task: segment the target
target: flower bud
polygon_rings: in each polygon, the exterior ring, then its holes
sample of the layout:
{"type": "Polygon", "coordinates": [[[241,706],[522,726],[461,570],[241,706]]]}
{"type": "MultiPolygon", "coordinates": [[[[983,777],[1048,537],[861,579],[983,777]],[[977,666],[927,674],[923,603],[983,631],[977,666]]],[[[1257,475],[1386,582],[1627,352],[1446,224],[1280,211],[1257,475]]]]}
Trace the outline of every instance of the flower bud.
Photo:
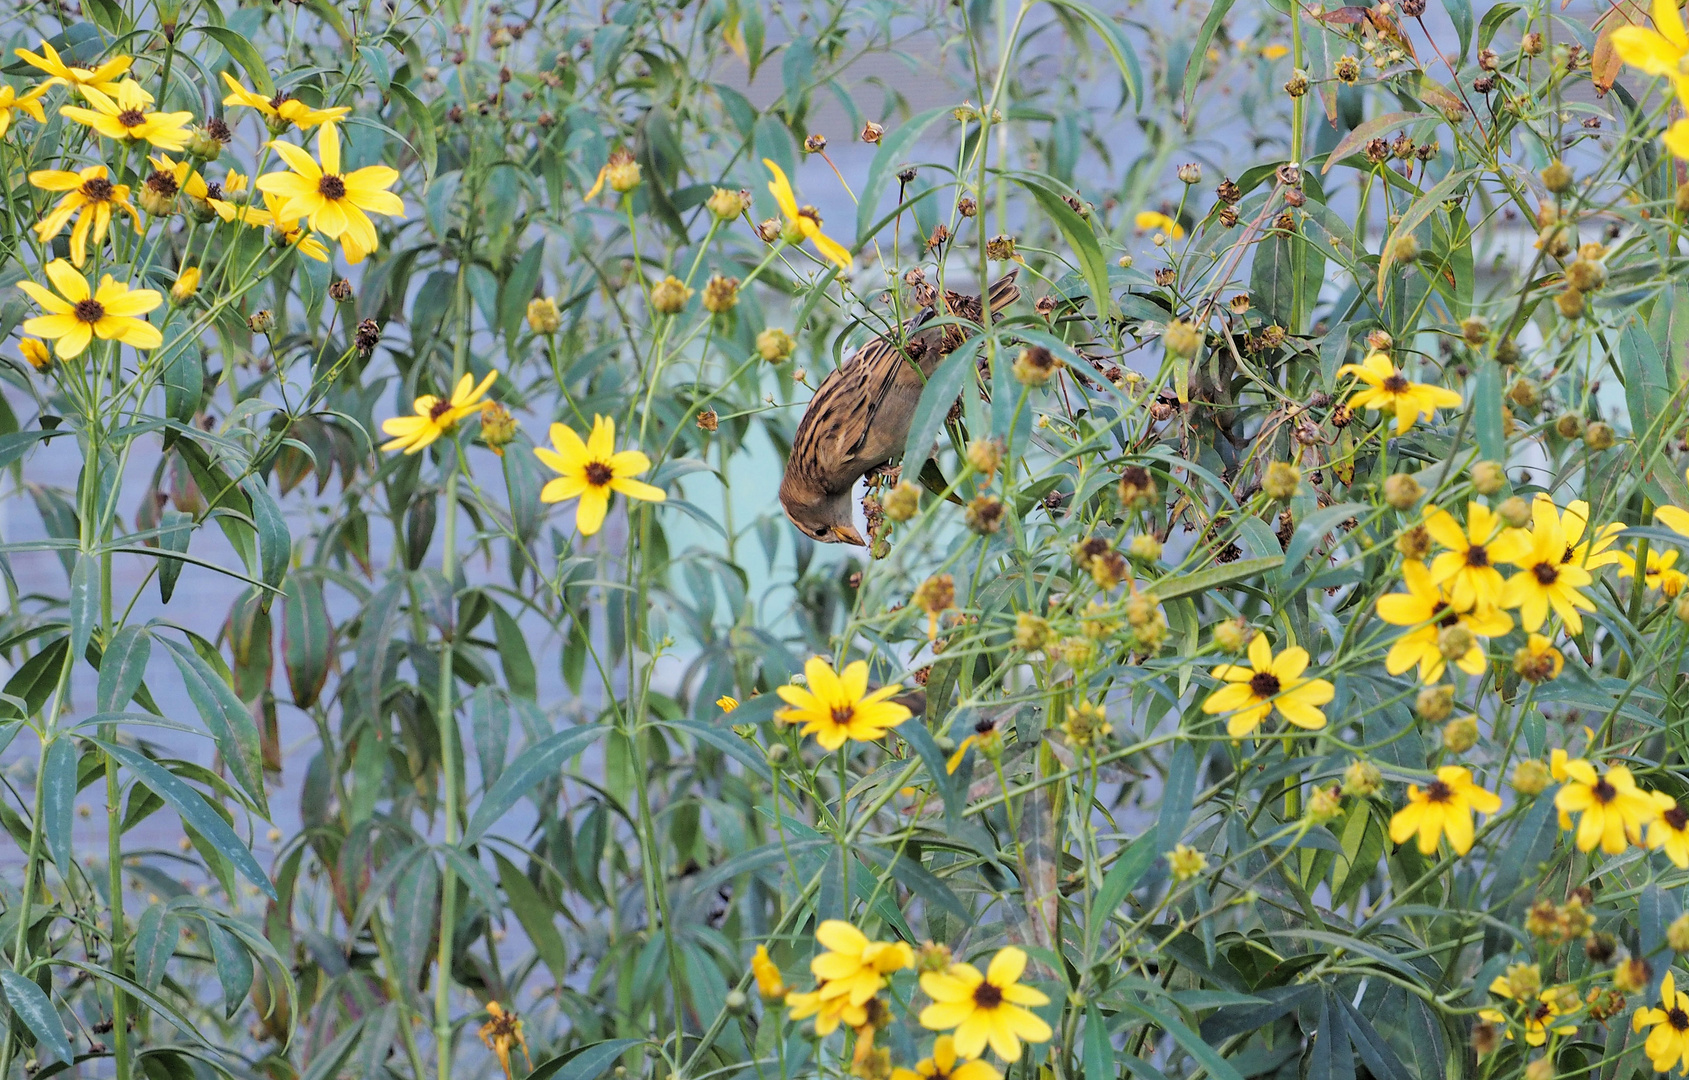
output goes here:
{"type": "Polygon", "coordinates": [[[1382,787],[1382,774],[1378,767],[1369,761],[1355,760],[1345,770],[1342,789],[1343,794],[1355,797],[1368,797],[1380,791],[1382,787]]]}
{"type": "Polygon", "coordinates": [[[1254,631],[1247,623],[1237,619],[1229,619],[1216,624],[1212,632],[1214,644],[1224,651],[1233,654],[1241,654],[1247,647],[1254,635],[1254,631]]]}
{"type": "Polygon", "coordinates": [[[1510,964],[1506,970],[1505,980],[1514,999],[1521,1002],[1537,1000],[1542,988],[1541,972],[1537,964],[1510,964]]]}
{"type": "Polygon", "coordinates": [[[1511,779],[1511,784],[1518,793],[1526,797],[1538,795],[1547,788],[1552,779],[1548,766],[1538,759],[1525,759],[1515,765],[1511,779]]]}
{"type": "Polygon", "coordinates": [[[1576,289],[1569,286],[1555,295],[1555,305],[1562,316],[1569,320],[1581,317],[1585,310],[1585,303],[1583,293],[1576,289]]]}
{"type": "Polygon", "coordinates": [[[1459,623],[1439,629],[1437,641],[1438,653],[1447,661],[1454,661],[1466,655],[1474,645],[1475,638],[1469,629],[1459,623]]]}
{"type": "Polygon", "coordinates": [[[1005,513],[1004,503],[992,495],[979,495],[969,502],[965,509],[965,520],[969,529],[980,535],[991,535],[1001,530],[1005,513]]]}
{"type": "Polygon", "coordinates": [[[560,329],[561,321],[560,312],[554,299],[550,297],[537,297],[529,301],[526,310],[526,321],[531,330],[537,334],[548,335],[555,334],[560,329]]]}
{"type": "Polygon", "coordinates": [[[777,769],[784,765],[791,757],[789,747],[782,743],[777,743],[770,747],[766,755],[768,763],[773,767],[777,769]]]}
{"type": "Polygon", "coordinates": [[[747,210],[747,202],[739,191],[717,187],[706,202],[707,207],[716,220],[724,223],[737,219],[747,210]]]}
{"type": "Polygon", "coordinates": [[[1522,36],[1520,47],[1523,54],[1527,56],[1538,56],[1544,51],[1544,38],[1540,32],[1530,32],[1522,36]]]}
{"type": "Polygon", "coordinates": [[[1127,510],[1142,510],[1153,504],[1159,493],[1154,477],[1147,468],[1137,465],[1131,465],[1123,469],[1118,486],[1118,494],[1123,507],[1127,510]]]}
{"type": "Polygon", "coordinates": [[[1628,995],[1638,993],[1646,989],[1651,981],[1651,972],[1647,963],[1641,958],[1632,957],[1615,966],[1612,977],[1614,989],[1623,994],[1628,995]]]}
{"type": "Polygon", "coordinates": [[[1488,339],[1490,332],[1490,324],[1483,317],[1474,315],[1466,318],[1460,323],[1462,338],[1468,344],[1474,347],[1482,346],[1488,339]]]}
{"type": "Polygon", "coordinates": [[[1166,856],[1173,876],[1176,882],[1183,883],[1201,875],[1207,867],[1207,859],[1203,853],[1182,843],[1177,845],[1166,856]]]}
{"type": "Polygon", "coordinates": [[[1046,347],[1034,345],[1022,349],[1013,364],[1013,373],[1019,382],[1028,387],[1038,387],[1047,384],[1060,368],[1061,364],[1046,347]]]}
{"type": "Polygon", "coordinates": [[[1681,953],[1689,952],[1689,912],[1676,917],[1666,930],[1666,941],[1668,945],[1674,952],[1681,953]]]}
{"type": "Polygon", "coordinates": [[[1291,98],[1300,98],[1308,92],[1310,79],[1307,72],[1302,69],[1294,69],[1290,77],[1284,85],[1283,89],[1291,98]]]}
{"type": "Polygon", "coordinates": [[[1471,469],[1470,477],[1475,490],[1478,494],[1488,496],[1498,492],[1507,484],[1503,467],[1499,462],[1484,460],[1475,463],[1471,469]]]}
{"type": "Polygon", "coordinates": [[[1203,335],[1194,325],[1182,319],[1174,319],[1168,324],[1163,336],[1164,349],[1169,356],[1184,358],[1195,357],[1203,343],[1203,335]]]}
{"type": "Polygon", "coordinates": [[[1273,462],[1268,467],[1263,478],[1263,491],[1272,499],[1283,502],[1293,498],[1301,482],[1301,471],[1293,464],[1286,462],[1273,462]]]}
{"type": "Polygon", "coordinates": [[[25,337],[19,341],[19,350],[24,359],[38,372],[45,372],[50,368],[52,361],[51,354],[45,342],[35,338],[25,337]]]}
{"type": "Polygon", "coordinates": [[[1614,429],[1607,423],[1600,421],[1588,424],[1583,434],[1586,446],[1595,451],[1601,451],[1612,448],[1616,440],[1614,429]]]}
{"type": "Polygon", "coordinates": [[[351,282],[343,277],[332,282],[328,291],[329,297],[337,303],[348,303],[356,297],[351,282]]]}
{"type": "Polygon", "coordinates": [[[1130,557],[1141,562],[1151,563],[1159,559],[1163,550],[1163,545],[1155,536],[1148,534],[1138,534],[1133,537],[1128,546],[1127,550],[1130,557]]]}
{"type": "Polygon", "coordinates": [[[250,331],[256,334],[266,334],[275,328],[276,320],[273,312],[269,309],[261,309],[250,315],[247,321],[250,331]]]}
{"type": "Polygon", "coordinates": [[[1679,596],[1675,602],[1673,608],[1674,617],[1681,622],[1689,622],[1689,591],[1679,596]]]}
{"type": "Polygon", "coordinates": [[[1432,549],[1432,539],[1427,529],[1422,525],[1417,525],[1404,531],[1396,538],[1394,546],[1406,559],[1423,560],[1432,549]]]}
{"type": "Polygon", "coordinates": [[[1194,185],[1200,183],[1202,179],[1202,170],[1200,164],[1194,163],[1180,165],[1177,171],[1177,178],[1186,185],[1194,185]]]}
{"type": "Polygon", "coordinates": [[[1396,473],[1387,478],[1384,485],[1384,497],[1388,505],[1397,510],[1404,511],[1411,509],[1424,496],[1424,489],[1413,476],[1405,473],[1396,473]]]}
{"type": "Polygon", "coordinates": [[[1500,1045],[1500,1033],[1494,1024],[1487,1022],[1479,1022],[1473,1026],[1470,1039],[1471,1045],[1476,1056],[1480,1059],[1484,1058],[1495,1051],[1500,1045]]]}
{"type": "Polygon", "coordinates": [[[1334,819],[1342,813],[1341,790],[1335,785],[1331,787],[1316,786],[1310,796],[1305,809],[1305,815],[1313,824],[1323,824],[1334,819]]]}
{"type": "Polygon", "coordinates": [[[1416,696],[1415,709],[1422,719],[1432,723],[1438,723],[1446,719],[1452,711],[1455,688],[1446,684],[1422,687],[1416,696]]]}
{"type": "Polygon", "coordinates": [[[1333,75],[1337,80],[1345,85],[1354,85],[1358,80],[1361,72],[1360,61],[1353,54],[1345,54],[1336,61],[1333,70],[1333,75]]]}
{"type": "Polygon", "coordinates": [[[1442,728],[1442,741],[1445,749],[1454,754],[1463,753],[1472,748],[1479,740],[1479,725],[1474,715],[1448,721],[1442,728]]]}
{"type": "Polygon", "coordinates": [[[1604,263],[1580,257],[1566,267],[1565,274],[1567,285],[1581,292],[1589,292],[1597,290],[1605,284],[1607,275],[1604,263]]]}
{"type": "Polygon", "coordinates": [[[665,315],[674,315],[684,310],[694,291],[672,274],[665,277],[652,288],[650,303],[655,312],[665,315]]]}
{"type": "Polygon", "coordinates": [[[1689,181],[1677,187],[1674,194],[1674,208],[1678,214],[1689,214],[1689,181]]]}
{"type": "Polygon", "coordinates": [[[796,342],[783,328],[773,327],[760,332],[756,340],[756,346],[758,353],[764,361],[771,363],[779,363],[789,359],[795,348],[796,342]]]}
{"type": "Polygon", "coordinates": [[[1031,612],[1019,612],[1016,617],[1016,623],[1013,640],[1016,648],[1028,653],[1040,651],[1051,641],[1053,636],[1051,626],[1047,620],[1031,612]]]}
{"type": "Polygon", "coordinates": [[[1512,338],[1504,338],[1495,345],[1494,359],[1499,363],[1508,366],[1516,365],[1521,358],[1521,353],[1517,344],[1512,338]]]}
{"type": "Polygon", "coordinates": [[[144,211],[152,217],[164,217],[172,215],[176,211],[179,187],[172,173],[156,169],[141,186],[137,199],[144,211]]]}
{"type": "Polygon", "coordinates": [[[515,439],[519,424],[506,407],[497,402],[487,401],[481,407],[481,425],[480,434],[482,442],[502,457],[504,448],[515,439]]]}
{"type": "Polygon", "coordinates": [[[1417,261],[1421,253],[1421,247],[1418,240],[1413,234],[1409,233],[1396,238],[1392,246],[1393,259],[1400,264],[1411,264],[1417,261]]]}
{"type": "Polygon", "coordinates": [[[1389,353],[1394,347],[1395,342],[1392,335],[1387,331],[1381,328],[1375,328],[1367,333],[1366,342],[1369,352],[1376,353],[1389,353]]]}
{"type": "Polygon", "coordinates": [[[179,271],[178,276],[169,293],[172,304],[179,307],[188,304],[196,294],[201,276],[200,267],[194,266],[185,268],[179,271]]]}
{"type": "Polygon", "coordinates": [[[1561,415],[1556,419],[1554,426],[1555,431],[1561,438],[1568,439],[1578,438],[1582,434],[1583,422],[1582,417],[1574,413],[1569,412],[1561,415]]]}
{"type": "Polygon", "coordinates": [[[619,193],[627,193],[641,184],[641,168],[630,151],[619,150],[611,154],[604,168],[604,178],[611,189],[619,193]]]}
{"type": "Polygon", "coordinates": [[[1535,1058],[1528,1063],[1524,1071],[1524,1080],[1554,1080],[1555,1070],[1552,1059],[1545,1055],[1535,1058]]]}
{"type": "Polygon", "coordinates": [[[967,459],[972,468],[983,477],[985,483],[989,484],[1001,463],[1002,455],[1002,445],[997,439],[974,439],[967,448],[967,459]]]}
{"type": "Polygon", "coordinates": [[[737,305],[740,282],[738,278],[719,275],[711,276],[704,289],[702,303],[705,309],[713,314],[725,314],[737,305]]]}
{"type": "Polygon", "coordinates": [[[1496,508],[1497,515],[1507,525],[1513,528],[1523,528],[1530,524],[1532,517],[1531,506],[1522,497],[1515,495],[1502,501],[1496,508]]]}
{"type": "Polygon", "coordinates": [[[894,522],[904,522],[913,518],[919,509],[919,488],[907,481],[901,481],[884,496],[883,509],[886,518],[894,522]]]}

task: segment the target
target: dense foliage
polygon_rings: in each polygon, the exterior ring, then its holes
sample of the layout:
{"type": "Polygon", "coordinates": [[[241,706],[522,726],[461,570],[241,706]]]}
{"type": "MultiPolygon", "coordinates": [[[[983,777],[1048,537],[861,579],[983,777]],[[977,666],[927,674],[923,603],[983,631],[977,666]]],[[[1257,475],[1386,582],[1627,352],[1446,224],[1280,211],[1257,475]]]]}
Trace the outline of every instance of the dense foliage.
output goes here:
{"type": "Polygon", "coordinates": [[[88,0],[11,9],[0,76],[0,466],[6,473],[2,824],[17,845],[0,878],[0,1076],[357,1077],[956,1077],[1618,1078],[1689,1069],[1689,914],[1689,735],[1685,358],[1689,39],[1677,6],[1394,0],[1359,6],[851,0],[471,4],[88,0]],[[893,365],[925,358],[850,523],[788,522],[775,495],[787,456],[838,468],[794,432],[816,388],[876,337],[893,365]]]}

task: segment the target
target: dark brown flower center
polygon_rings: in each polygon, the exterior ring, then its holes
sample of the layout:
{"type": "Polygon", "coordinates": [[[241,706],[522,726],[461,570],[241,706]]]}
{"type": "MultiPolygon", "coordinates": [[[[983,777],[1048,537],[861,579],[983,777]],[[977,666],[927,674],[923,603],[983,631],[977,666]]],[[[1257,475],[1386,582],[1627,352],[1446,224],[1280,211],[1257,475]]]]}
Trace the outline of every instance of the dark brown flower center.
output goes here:
{"type": "Polygon", "coordinates": [[[340,175],[330,174],[324,174],[318,181],[318,192],[324,199],[335,200],[343,199],[346,195],[346,187],[344,179],[340,175]]]}
{"type": "Polygon", "coordinates": [[[216,182],[207,182],[207,199],[221,200],[225,197],[222,185],[216,182]]]}
{"type": "Polygon", "coordinates": [[[1662,813],[1662,819],[1673,831],[1682,832],[1689,826],[1689,811],[1675,805],[1662,813]]]}
{"type": "Polygon", "coordinates": [[[127,109],[120,112],[115,119],[126,128],[135,128],[144,125],[146,121],[145,113],[138,109],[127,109]]]}
{"type": "Polygon", "coordinates": [[[285,103],[291,99],[291,95],[285,92],[280,92],[271,99],[269,103],[272,109],[277,110],[285,103]]]}
{"type": "Polygon", "coordinates": [[[1252,677],[1249,684],[1252,694],[1260,698],[1269,698],[1279,693],[1281,688],[1280,680],[1276,675],[1270,672],[1257,672],[1252,677]]]}
{"type": "Polygon", "coordinates": [[[1539,585],[1548,586],[1554,584],[1558,577],[1559,571],[1557,567],[1547,562],[1539,562],[1531,567],[1531,571],[1539,585]]]}
{"type": "Polygon", "coordinates": [[[83,182],[80,188],[80,193],[88,200],[92,202],[103,202],[108,201],[112,198],[114,191],[114,186],[109,180],[103,177],[91,177],[83,182]]]}
{"type": "Polygon", "coordinates": [[[994,1009],[1002,1005],[1003,997],[1002,990],[988,981],[983,981],[974,988],[972,997],[976,1006],[983,1009],[994,1009]]]}
{"type": "Polygon", "coordinates": [[[585,476],[589,484],[595,487],[602,487],[608,485],[614,478],[613,472],[609,465],[600,461],[591,461],[585,467],[585,476]]]}
{"type": "Polygon", "coordinates": [[[801,207],[798,212],[798,216],[811,220],[819,228],[822,224],[822,219],[817,209],[812,206],[806,205],[801,207]]]}
{"type": "Polygon", "coordinates": [[[429,419],[436,422],[451,409],[451,402],[446,399],[437,399],[429,412],[429,419]]]}
{"type": "Polygon", "coordinates": [[[1552,1010],[1547,1003],[1539,1003],[1532,1011],[1530,1019],[1540,1024],[1552,1016],[1552,1010]]]}
{"type": "Polygon", "coordinates": [[[1609,803],[1617,797],[1617,791],[1609,781],[1603,777],[1592,787],[1592,794],[1597,801],[1603,804],[1609,803]]]}
{"type": "Polygon", "coordinates": [[[1428,801],[1434,803],[1446,803],[1452,801],[1454,796],[1453,790],[1444,780],[1439,779],[1431,782],[1425,790],[1425,796],[1428,801]]]}
{"type": "Polygon", "coordinates": [[[1411,384],[1401,373],[1397,372],[1392,374],[1383,380],[1382,388],[1390,394],[1401,394],[1408,390],[1411,384]]]}
{"type": "MultiPolygon", "coordinates": [[[[854,718],[854,706],[847,704],[831,707],[830,716],[833,723],[843,726],[851,723],[854,718]]],[[[593,466],[589,466],[589,480],[590,478],[590,470],[593,466]]]]}
{"type": "Polygon", "coordinates": [[[1479,568],[1485,568],[1491,566],[1486,547],[1479,544],[1472,544],[1465,553],[1465,562],[1468,567],[1479,568]]]}
{"type": "Polygon", "coordinates": [[[1435,603],[1432,610],[1431,617],[1439,627],[1447,628],[1458,625],[1460,620],[1458,613],[1451,609],[1447,602],[1440,600],[1435,603]]]}
{"type": "Polygon", "coordinates": [[[146,185],[148,189],[165,198],[172,198],[179,192],[179,186],[173,174],[160,170],[154,172],[147,178],[146,185]]]}
{"type": "Polygon", "coordinates": [[[1689,1014],[1679,1007],[1673,1007],[1667,1014],[1667,1021],[1673,1029],[1680,1032],[1689,1030],[1689,1014]]]}
{"type": "Polygon", "coordinates": [[[90,324],[96,323],[106,316],[105,309],[100,302],[91,298],[78,301],[74,308],[74,315],[80,321],[90,324]]]}

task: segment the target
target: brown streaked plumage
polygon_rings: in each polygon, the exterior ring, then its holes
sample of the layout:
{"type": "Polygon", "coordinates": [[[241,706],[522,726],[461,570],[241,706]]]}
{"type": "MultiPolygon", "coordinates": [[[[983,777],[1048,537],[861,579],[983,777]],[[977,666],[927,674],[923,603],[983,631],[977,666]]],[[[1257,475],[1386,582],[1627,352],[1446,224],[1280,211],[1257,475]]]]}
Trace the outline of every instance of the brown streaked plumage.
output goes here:
{"type": "MultiPolygon", "coordinates": [[[[903,450],[924,383],[945,356],[963,344],[970,335],[964,325],[925,326],[945,313],[978,324],[983,318],[980,297],[946,291],[943,307],[929,306],[901,326],[894,336],[878,336],[857,350],[847,362],[827,377],[814,395],[796,433],[778,494],[788,519],[808,536],[820,542],[865,545],[853,522],[851,498],[856,483],[863,475],[894,460],[903,450]]],[[[1014,270],[989,286],[992,316],[1020,295],[1014,270]]]]}

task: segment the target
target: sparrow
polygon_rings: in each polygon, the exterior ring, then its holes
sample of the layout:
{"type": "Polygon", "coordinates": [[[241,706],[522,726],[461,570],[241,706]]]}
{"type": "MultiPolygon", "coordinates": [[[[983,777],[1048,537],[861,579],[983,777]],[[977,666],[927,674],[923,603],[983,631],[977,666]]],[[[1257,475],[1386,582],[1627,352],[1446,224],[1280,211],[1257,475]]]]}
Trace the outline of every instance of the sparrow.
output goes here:
{"type": "MultiPolygon", "coordinates": [[[[980,297],[946,292],[889,335],[879,335],[861,347],[818,387],[797,429],[779,490],[779,499],[790,522],[814,541],[867,546],[853,523],[851,496],[857,480],[901,455],[923,387],[942,359],[972,336],[963,324],[925,325],[946,313],[978,325],[983,317],[980,297]]],[[[1017,268],[988,288],[992,316],[1021,295],[1015,283],[1017,268]]]]}

